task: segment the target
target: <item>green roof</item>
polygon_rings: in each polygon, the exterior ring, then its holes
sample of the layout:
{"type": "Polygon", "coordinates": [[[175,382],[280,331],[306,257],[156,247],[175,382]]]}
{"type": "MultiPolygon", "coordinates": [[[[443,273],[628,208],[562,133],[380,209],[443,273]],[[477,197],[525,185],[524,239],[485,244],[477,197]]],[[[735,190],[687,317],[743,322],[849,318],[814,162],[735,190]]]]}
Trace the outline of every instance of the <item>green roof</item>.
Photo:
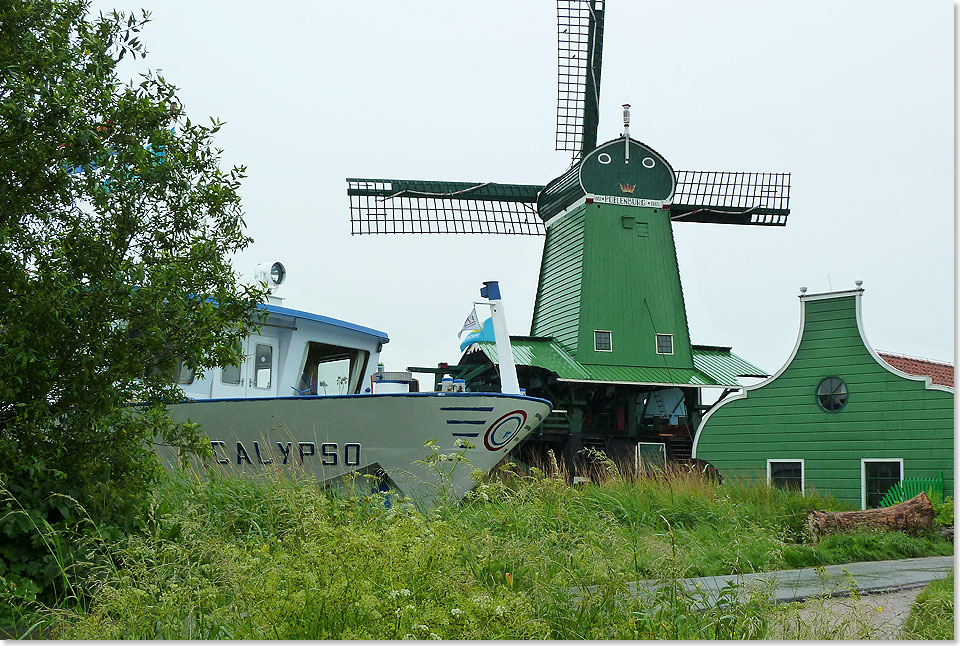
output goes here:
{"type": "MultiPolygon", "coordinates": [[[[555,373],[560,381],[610,383],[629,383],[686,386],[722,386],[739,387],[736,376],[767,376],[760,369],[732,353],[729,348],[706,346],[693,346],[694,369],[681,368],[626,366],[587,365],[577,362],[557,343],[550,338],[527,337],[510,337],[515,365],[538,367],[555,373]]],[[[496,344],[492,342],[478,342],[476,346],[494,363],[498,363],[496,344]]]]}
{"type": "Polygon", "coordinates": [[[715,380],[725,385],[736,383],[736,377],[766,377],[770,374],[732,353],[731,348],[725,347],[692,345],[694,367],[709,375],[715,380]]]}

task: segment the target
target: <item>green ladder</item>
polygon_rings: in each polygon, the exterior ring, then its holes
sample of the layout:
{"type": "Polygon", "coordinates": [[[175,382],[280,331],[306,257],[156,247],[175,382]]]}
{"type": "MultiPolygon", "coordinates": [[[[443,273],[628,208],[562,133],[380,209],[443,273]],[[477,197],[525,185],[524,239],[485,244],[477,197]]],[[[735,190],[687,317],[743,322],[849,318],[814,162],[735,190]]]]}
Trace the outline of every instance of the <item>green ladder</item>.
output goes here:
{"type": "Polygon", "coordinates": [[[928,497],[932,499],[934,494],[939,493],[942,500],[944,491],[943,482],[943,471],[940,471],[938,477],[921,477],[905,479],[891,486],[879,503],[879,507],[886,507],[907,501],[922,492],[926,492],[928,497]]]}

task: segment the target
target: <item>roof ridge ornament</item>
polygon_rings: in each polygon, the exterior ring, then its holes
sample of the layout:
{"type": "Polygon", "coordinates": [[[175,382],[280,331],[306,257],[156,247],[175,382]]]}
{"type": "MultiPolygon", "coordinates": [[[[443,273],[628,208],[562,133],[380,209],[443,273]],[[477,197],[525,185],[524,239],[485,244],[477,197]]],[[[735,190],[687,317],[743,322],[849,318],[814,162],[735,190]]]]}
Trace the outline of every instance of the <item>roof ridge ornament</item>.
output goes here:
{"type": "Polygon", "coordinates": [[[630,115],[630,110],[631,104],[627,103],[622,104],[623,112],[623,135],[625,142],[625,163],[629,165],[629,143],[630,137],[629,133],[630,115]]]}

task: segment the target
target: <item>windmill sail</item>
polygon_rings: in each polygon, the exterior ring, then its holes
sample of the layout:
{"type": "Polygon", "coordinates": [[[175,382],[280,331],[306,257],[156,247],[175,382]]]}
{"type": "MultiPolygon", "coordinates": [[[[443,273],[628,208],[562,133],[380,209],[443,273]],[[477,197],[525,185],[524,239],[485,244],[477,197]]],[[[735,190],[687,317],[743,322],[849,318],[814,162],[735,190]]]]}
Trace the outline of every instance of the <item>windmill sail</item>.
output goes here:
{"type": "Polygon", "coordinates": [[[538,185],[503,184],[496,183],[347,178],[351,220],[351,234],[356,235],[379,234],[426,234],[449,233],[521,235],[544,235],[544,228],[535,207],[538,192],[543,188],[538,185]]]}
{"type": "Polygon", "coordinates": [[[558,73],[556,150],[572,152],[574,161],[583,157],[596,147],[599,115],[599,101],[604,15],[604,0],[557,0],[558,31],[558,73]]]}
{"type": "Polygon", "coordinates": [[[790,173],[761,173],[694,171],[679,171],[671,211],[671,219],[675,221],[751,225],[786,226],[789,211],[790,173]]]}

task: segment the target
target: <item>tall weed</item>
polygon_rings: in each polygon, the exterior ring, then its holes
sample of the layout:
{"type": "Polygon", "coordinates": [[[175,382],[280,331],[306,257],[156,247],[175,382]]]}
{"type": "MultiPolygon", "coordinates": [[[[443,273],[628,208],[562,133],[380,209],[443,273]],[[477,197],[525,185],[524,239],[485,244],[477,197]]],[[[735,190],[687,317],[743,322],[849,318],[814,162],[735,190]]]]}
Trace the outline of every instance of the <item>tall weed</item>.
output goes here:
{"type": "Polygon", "coordinates": [[[550,460],[525,472],[511,466],[480,482],[463,502],[426,509],[377,489],[360,477],[341,491],[321,491],[306,477],[283,477],[268,470],[259,478],[238,479],[211,472],[203,478],[180,472],[171,475],[156,489],[143,532],[109,542],[110,567],[90,568],[83,585],[96,591],[85,606],[65,602],[22,617],[25,626],[37,623],[44,636],[72,638],[181,639],[234,638],[256,639],[547,638],[606,639],[676,638],[755,638],[769,635],[773,607],[765,591],[730,588],[716,606],[678,584],[683,577],[759,571],[824,563],[942,553],[953,546],[934,535],[913,537],[898,533],[833,536],[816,545],[806,540],[802,519],[810,507],[841,507],[830,499],[786,493],[743,483],[718,484],[692,473],[662,471],[633,476],[604,463],[592,467],[590,484],[569,486],[569,474],[550,460]],[[638,594],[634,584],[642,579],[647,589],[638,594]]]}

